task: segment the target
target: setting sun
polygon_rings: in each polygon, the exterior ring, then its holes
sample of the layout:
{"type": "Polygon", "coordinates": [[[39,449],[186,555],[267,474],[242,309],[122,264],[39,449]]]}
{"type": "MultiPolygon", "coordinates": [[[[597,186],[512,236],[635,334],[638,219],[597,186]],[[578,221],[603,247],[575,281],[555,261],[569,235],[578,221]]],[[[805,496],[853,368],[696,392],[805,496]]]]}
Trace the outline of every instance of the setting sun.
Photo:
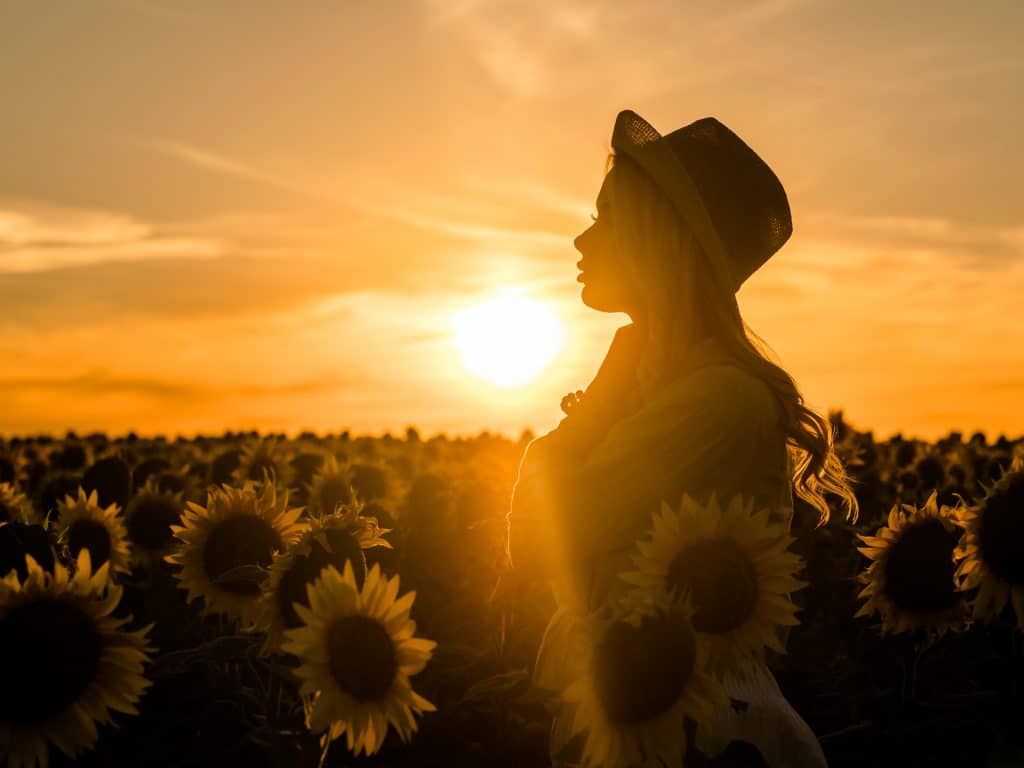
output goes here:
{"type": "Polygon", "coordinates": [[[455,314],[452,319],[455,345],[459,351],[462,365],[473,375],[498,387],[511,388],[522,386],[536,379],[550,364],[565,345],[565,332],[561,321],[548,303],[508,291],[499,296],[472,306],[455,314]]]}

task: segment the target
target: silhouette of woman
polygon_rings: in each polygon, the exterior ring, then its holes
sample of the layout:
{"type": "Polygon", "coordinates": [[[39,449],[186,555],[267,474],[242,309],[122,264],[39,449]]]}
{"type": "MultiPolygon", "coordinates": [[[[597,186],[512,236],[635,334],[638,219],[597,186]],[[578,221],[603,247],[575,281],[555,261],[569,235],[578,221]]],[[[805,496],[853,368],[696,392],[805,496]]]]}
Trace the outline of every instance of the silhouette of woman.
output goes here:
{"type": "MultiPolygon", "coordinates": [[[[741,318],[735,295],[741,284],[786,242],[792,229],[788,199],[776,175],[738,136],[714,118],[703,118],[663,137],[634,111],[624,110],[617,115],[594,223],[576,238],[583,303],[599,311],[628,313],[633,323],[618,329],[605,359],[587,390],[566,396],[561,403],[566,416],[553,431],[531,442],[522,460],[509,511],[508,550],[513,573],[550,580],[557,604],[538,651],[533,677],[535,685],[558,693],[566,687],[574,631],[580,618],[597,609],[621,588],[618,574],[629,567],[628,554],[663,500],[676,506],[684,491],[702,503],[714,492],[722,500],[741,493],[789,524],[793,513],[793,489],[827,521],[830,511],[823,494],[837,494],[848,516],[856,517],[857,503],[833,446],[829,421],[808,408],[790,376],[767,358],[763,345],[741,318]]],[[[770,765],[824,766],[824,758],[812,732],[786,702],[767,667],[751,667],[745,683],[727,682],[727,693],[748,703],[745,713],[720,712],[711,738],[746,740],[756,744],[770,765]]],[[[556,714],[551,735],[551,756],[557,766],[579,759],[578,746],[570,741],[572,716],[556,714]]],[[[696,743],[712,755],[726,745],[699,734],[696,743]]]]}

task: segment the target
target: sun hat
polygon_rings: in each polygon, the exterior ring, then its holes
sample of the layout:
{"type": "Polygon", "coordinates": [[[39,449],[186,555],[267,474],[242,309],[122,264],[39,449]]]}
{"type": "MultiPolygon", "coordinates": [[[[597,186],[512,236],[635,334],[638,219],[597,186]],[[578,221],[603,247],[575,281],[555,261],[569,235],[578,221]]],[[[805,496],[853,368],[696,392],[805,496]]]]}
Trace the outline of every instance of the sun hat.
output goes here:
{"type": "Polygon", "coordinates": [[[787,195],[775,173],[741,138],[714,117],[705,117],[663,136],[633,110],[623,110],[616,116],[611,143],[614,151],[635,161],[669,199],[707,254],[716,280],[733,293],[788,240],[793,230],[787,195]]]}

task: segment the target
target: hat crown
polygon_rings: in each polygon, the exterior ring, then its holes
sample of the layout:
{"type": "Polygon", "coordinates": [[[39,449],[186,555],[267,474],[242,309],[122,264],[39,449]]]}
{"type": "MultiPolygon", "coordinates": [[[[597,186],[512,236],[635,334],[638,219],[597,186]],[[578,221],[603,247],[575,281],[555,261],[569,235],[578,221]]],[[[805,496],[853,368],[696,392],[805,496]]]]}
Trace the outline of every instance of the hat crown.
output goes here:
{"type": "MultiPolygon", "coordinates": [[[[686,174],[697,192],[720,243],[734,291],[787,241],[793,231],[788,199],[780,181],[768,165],[735,133],[714,117],[704,117],[663,136],[635,112],[625,109],[618,115],[613,133],[613,148],[641,161],[641,165],[686,218],[695,201],[681,198],[679,181],[670,177],[682,173],[686,174]],[[663,162],[667,155],[661,154],[653,161],[655,143],[669,148],[678,165],[663,162]]],[[[702,243],[708,251],[709,243],[702,243]]]]}

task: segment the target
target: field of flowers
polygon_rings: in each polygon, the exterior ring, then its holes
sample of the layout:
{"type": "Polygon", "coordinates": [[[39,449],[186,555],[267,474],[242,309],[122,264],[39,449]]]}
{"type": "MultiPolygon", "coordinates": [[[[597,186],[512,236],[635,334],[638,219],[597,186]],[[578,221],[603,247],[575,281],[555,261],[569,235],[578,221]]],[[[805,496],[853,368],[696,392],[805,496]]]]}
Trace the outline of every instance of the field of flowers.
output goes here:
{"type": "MultiPolygon", "coordinates": [[[[184,766],[547,766],[552,698],[530,685],[530,668],[555,603],[544,584],[510,579],[504,570],[505,513],[520,457],[530,437],[423,438],[412,427],[402,436],[228,434],[184,440],[94,434],[0,439],[0,757],[13,765],[184,766]]],[[[736,607],[729,580],[713,570],[666,566],[691,591],[653,597],[634,618],[606,626],[602,648],[627,649],[595,662],[594,698],[607,712],[582,724],[587,753],[614,762],[629,749],[598,731],[635,721],[650,699],[635,700],[637,681],[645,681],[644,695],[664,684],[637,667],[642,629],[677,614],[682,623],[658,641],[678,658],[709,644],[708,680],[735,655],[765,657],[787,698],[817,734],[831,766],[1024,765],[1024,441],[953,433],[932,444],[858,431],[833,412],[838,448],[856,482],[861,518],[817,525],[817,512],[798,501],[791,537],[759,538],[757,511],[722,505],[723,530],[753,530],[739,550],[785,571],[752,582],[775,611],[762,615],[765,631],[739,634],[709,615],[709,599],[736,607]],[[791,620],[778,598],[791,594],[796,611],[783,654],[764,635],[791,620]]],[[[704,511],[668,509],[641,552],[653,563],[671,535],[704,511]]],[[[715,756],[691,750],[686,765],[763,765],[758,755],[731,748],[715,756]]],[[[671,690],[661,710],[696,716],[703,706],[731,706],[721,693],[681,711],[671,690]]],[[[665,580],[641,560],[636,589],[665,580]]],[[[691,659],[678,684],[692,688],[698,665],[691,659]]]]}

